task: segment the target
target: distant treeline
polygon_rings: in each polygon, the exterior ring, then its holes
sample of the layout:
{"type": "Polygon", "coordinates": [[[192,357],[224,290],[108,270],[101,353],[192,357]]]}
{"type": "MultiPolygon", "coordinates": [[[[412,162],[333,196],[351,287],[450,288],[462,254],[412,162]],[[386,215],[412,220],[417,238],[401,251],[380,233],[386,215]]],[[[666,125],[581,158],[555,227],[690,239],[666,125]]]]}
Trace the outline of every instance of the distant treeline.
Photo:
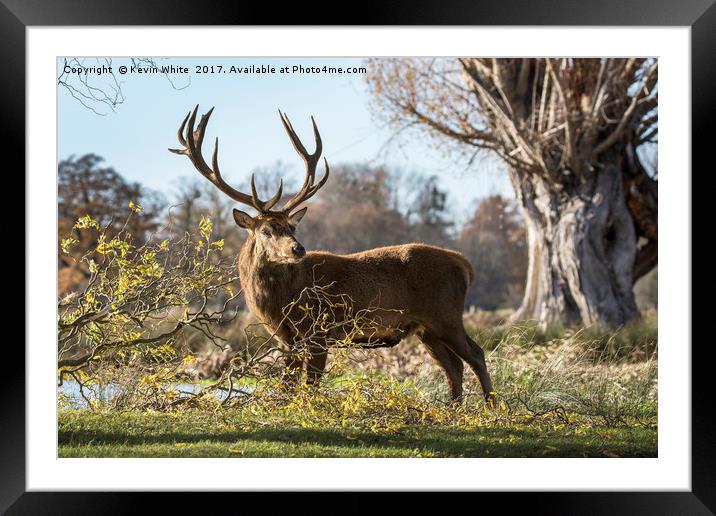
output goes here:
{"type": "MultiPolygon", "coordinates": [[[[448,193],[442,189],[437,177],[394,171],[362,165],[332,166],[330,180],[310,204],[309,212],[298,231],[299,238],[307,249],[349,253],[380,246],[410,242],[423,242],[459,250],[465,254],[475,268],[476,279],[468,293],[465,305],[487,310],[517,307],[522,297],[528,261],[525,229],[518,206],[510,199],[497,195],[476,199],[472,212],[465,223],[457,226],[455,219],[466,220],[452,210],[448,193]]],[[[214,224],[214,231],[224,239],[226,253],[238,252],[244,240],[244,232],[235,226],[230,212],[234,205],[212,186],[199,179],[179,182],[169,193],[163,195],[126,180],[111,167],[102,167],[102,157],[90,154],[77,158],[72,157],[58,164],[58,238],[62,239],[72,233],[76,219],[88,214],[116,232],[122,228],[130,212],[129,202],[140,203],[144,209],[139,213],[133,213],[127,228],[140,241],[154,234],[163,238],[196,231],[201,217],[210,217],[214,224]]],[[[58,275],[60,294],[64,295],[74,290],[88,277],[60,248],[58,239],[59,267],[58,275]]],[[[281,163],[256,172],[259,193],[273,193],[280,179],[290,175],[281,163]]],[[[646,285],[637,290],[643,306],[656,304],[655,273],[650,280],[654,287],[646,285]]],[[[82,240],[72,253],[78,256],[97,243],[82,240]]],[[[296,186],[289,182],[284,189],[288,194],[296,186]]]]}

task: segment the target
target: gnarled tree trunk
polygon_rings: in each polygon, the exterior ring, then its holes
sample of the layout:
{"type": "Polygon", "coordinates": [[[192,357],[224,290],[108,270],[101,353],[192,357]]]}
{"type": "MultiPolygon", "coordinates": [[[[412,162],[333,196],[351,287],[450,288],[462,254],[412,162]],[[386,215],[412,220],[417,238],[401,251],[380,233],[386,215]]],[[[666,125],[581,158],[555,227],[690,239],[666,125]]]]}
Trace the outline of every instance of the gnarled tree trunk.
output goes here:
{"type": "Polygon", "coordinates": [[[608,166],[588,177],[582,176],[574,185],[564,184],[558,190],[538,175],[522,175],[513,170],[511,176],[517,196],[523,207],[527,229],[529,249],[529,265],[524,299],[514,318],[536,320],[545,325],[555,323],[570,324],[574,323],[620,325],[639,315],[632,291],[634,265],[637,252],[637,238],[633,220],[627,207],[623,190],[623,178],[618,166],[608,166]]]}
{"type": "Polygon", "coordinates": [[[491,151],[505,161],[517,196],[523,207],[529,238],[529,269],[524,300],[514,317],[548,323],[619,326],[639,315],[632,290],[633,283],[657,264],[657,176],[655,165],[648,174],[636,149],[654,150],[658,133],[658,60],[654,58],[489,58],[467,57],[456,60],[400,59],[373,61],[375,71],[370,80],[380,106],[388,109],[390,122],[404,126],[420,124],[441,141],[452,142],[458,150],[471,152],[471,160],[479,150],[491,151]]]}

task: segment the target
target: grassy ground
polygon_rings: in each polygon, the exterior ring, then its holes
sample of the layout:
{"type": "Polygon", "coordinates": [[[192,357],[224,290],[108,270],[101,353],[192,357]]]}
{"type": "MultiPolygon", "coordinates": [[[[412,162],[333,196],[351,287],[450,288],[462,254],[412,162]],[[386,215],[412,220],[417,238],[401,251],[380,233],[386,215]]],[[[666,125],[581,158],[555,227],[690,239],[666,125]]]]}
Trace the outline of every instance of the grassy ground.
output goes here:
{"type": "Polygon", "coordinates": [[[657,453],[657,433],[655,428],[623,427],[615,428],[587,425],[564,425],[535,421],[528,425],[477,426],[472,428],[408,425],[395,432],[388,433],[352,428],[303,428],[299,426],[262,426],[262,422],[226,413],[220,418],[198,411],[167,413],[129,411],[125,412],[93,412],[86,410],[62,410],[59,414],[59,457],[655,457],[657,453]]]}
{"type": "MultiPolygon", "coordinates": [[[[350,349],[332,353],[329,369],[319,389],[302,388],[295,392],[282,391],[276,379],[260,376],[260,380],[235,379],[231,385],[248,389],[224,401],[225,391],[205,392],[193,398],[182,398],[157,372],[131,384],[127,370],[117,369],[111,381],[126,383],[111,401],[92,400],[93,411],[61,400],[59,415],[59,453],[61,457],[655,457],[657,453],[657,322],[655,314],[613,333],[591,328],[541,330],[533,324],[495,328],[482,321],[466,316],[466,325],[487,350],[487,361],[499,402],[493,411],[484,406],[481,390],[474,374],[465,370],[465,401],[458,407],[446,403],[447,387],[443,373],[417,342],[406,342],[394,348],[356,352],[350,349]]],[[[102,378],[87,378],[89,389],[101,385],[102,378]]]]}

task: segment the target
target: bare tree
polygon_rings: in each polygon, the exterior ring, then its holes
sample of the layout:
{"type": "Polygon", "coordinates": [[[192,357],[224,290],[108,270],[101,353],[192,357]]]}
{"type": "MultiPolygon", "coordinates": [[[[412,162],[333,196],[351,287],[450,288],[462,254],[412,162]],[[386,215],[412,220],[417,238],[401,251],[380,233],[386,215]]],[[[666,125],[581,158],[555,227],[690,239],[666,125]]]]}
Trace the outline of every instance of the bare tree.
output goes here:
{"type": "Polygon", "coordinates": [[[493,195],[481,200],[470,220],[461,229],[458,239],[459,248],[474,265],[476,279],[468,291],[466,301],[468,305],[473,305],[488,310],[518,306],[524,293],[524,279],[527,268],[526,238],[524,224],[517,205],[499,195],[493,195]]]}
{"type": "Polygon", "coordinates": [[[493,151],[505,161],[517,197],[523,208],[528,234],[529,264],[524,297],[516,317],[537,319],[546,325],[551,322],[619,325],[639,315],[632,289],[634,282],[657,264],[657,172],[648,170],[645,149],[656,142],[658,127],[658,65],[656,59],[640,58],[616,59],[378,59],[371,61],[369,83],[374,93],[379,114],[399,128],[418,126],[426,129],[443,147],[446,142],[471,159],[482,150],[493,151]]]}
{"type": "MultiPolygon", "coordinates": [[[[57,78],[57,86],[64,90],[85,108],[97,115],[104,116],[111,113],[116,113],[120,106],[126,102],[126,98],[123,88],[126,78],[120,80],[114,71],[116,63],[112,58],[87,58],[69,57],[62,60],[57,78]],[[80,70],[88,68],[95,70],[91,73],[85,73],[80,70]]],[[[190,76],[178,82],[169,72],[163,70],[161,63],[169,58],[162,58],[132,57],[127,61],[130,66],[161,69],[161,73],[166,79],[174,90],[182,90],[190,86],[191,82],[190,76]]]]}
{"type": "Polygon", "coordinates": [[[408,177],[413,196],[407,211],[407,217],[411,224],[410,231],[414,240],[421,242],[428,242],[434,245],[445,246],[452,245],[449,231],[454,224],[448,214],[448,197],[447,192],[441,189],[437,176],[429,176],[413,175],[408,177]]]}
{"type": "Polygon", "coordinates": [[[172,209],[169,215],[172,228],[181,235],[190,232],[191,228],[195,227],[202,215],[199,204],[203,189],[198,181],[181,178],[178,182],[172,205],[172,209]]]}
{"type": "Polygon", "coordinates": [[[375,247],[409,242],[413,240],[408,222],[403,215],[393,205],[391,196],[395,194],[389,173],[383,168],[374,169],[359,165],[350,166],[344,165],[331,168],[331,181],[327,183],[321,193],[310,206],[312,215],[304,220],[300,229],[301,238],[306,247],[312,249],[321,249],[342,253],[352,253],[375,247]]]}

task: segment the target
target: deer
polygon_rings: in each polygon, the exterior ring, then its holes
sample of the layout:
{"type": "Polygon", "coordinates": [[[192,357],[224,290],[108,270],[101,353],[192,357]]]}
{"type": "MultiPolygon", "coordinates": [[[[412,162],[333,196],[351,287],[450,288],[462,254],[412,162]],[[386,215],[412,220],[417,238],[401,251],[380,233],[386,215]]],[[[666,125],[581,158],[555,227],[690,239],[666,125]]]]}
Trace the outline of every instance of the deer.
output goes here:
{"type": "Polygon", "coordinates": [[[316,149],[310,154],[299,138],[287,115],[279,110],[279,116],[292,145],[305,164],[305,176],[301,188],[278,209],[283,193],[283,178],[274,195],[265,201],[259,198],[252,173],[250,195],[228,185],[222,177],[218,163],[218,136],[215,140],[210,168],[202,154],[202,145],[207,125],[214,108],[203,114],[196,126],[198,105],[183,118],[177,134],[181,149],[168,149],[174,153],[187,156],[196,170],[229,198],[253,209],[255,215],[233,208],[234,222],[248,233],[238,256],[239,279],[246,303],[253,316],[274,334],[286,352],[283,367],[286,382],[291,386],[300,382],[305,368],[306,384],[317,387],[324,372],[330,344],[345,341],[347,329],[339,324],[323,332],[314,330],[316,326],[287,317],[287,308],[295,305],[297,298],[320,277],[327,291],[350,300],[351,308],[332,317],[348,317],[360,310],[381,309],[381,315],[372,319],[371,330],[359,335],[351,334],[351,344],[362,347],[392,347],[414,334],[445,372],[452,400],[457,403],[463,398],[464,361],[476,374],[488,405],[494,403],[494,393],[483,350],[466,332],[462,317],[466,292],[474,278],[474,271],[469,261],[459,252],[421,243],[413,243],[376,248],[351,254],[336,254],[324,251],[306,251],[296,236],[297,227],[309,208],[303,205],[326,184],[330,173],[328,162],[324,156],[324,174],[316,183],[316,173],[324,146],[315,119],[311,117],[316,149]]]}

